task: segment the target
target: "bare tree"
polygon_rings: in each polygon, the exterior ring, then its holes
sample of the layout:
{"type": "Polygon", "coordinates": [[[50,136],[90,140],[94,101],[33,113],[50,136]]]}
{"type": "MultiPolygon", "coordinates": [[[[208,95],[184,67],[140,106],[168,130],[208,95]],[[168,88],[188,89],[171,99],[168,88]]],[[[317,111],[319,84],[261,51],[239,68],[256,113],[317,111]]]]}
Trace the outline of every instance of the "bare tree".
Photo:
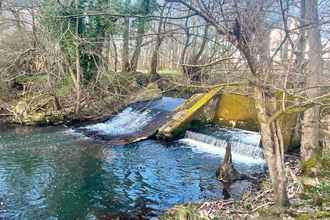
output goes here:
{"type": "MultiPolygon", "coordinates": [[[[298,97],[291,93],[287,92],[287,81],[282,79],[272,68],[275,57],[280,50],[288,40],[290,32],[287,22],[288,12],[289,7],[281,1],[277,2],[264,0],[252,1],[226,1],[222,3],[215,1],[209,1],[207,4],[199,0],[194,1],[186,0],[167,0],[170,2],[176,2],[182,4],[202,18],[208,23],[214,27],[219,35],[223,35],[228,41],[238,49],[245,59],[252,77],[250,83],[254,91],[255,107],[262,137],[265,158],[267,161],[271,179],[273,183],[275,194],[275,204],[283,206],[289,205],[287,193],[287,181],[285,176],[284,159],[284,151],[283,138],[279,118],[282,114],[290,114],[303,111],[314,105],[316,100],[322,100],[322,96],[311,100],[305,99],[304,103],[291,104],[288,106],[285,104],[286,96],[291,95],[298,97]],[[271,57],[264,59],[269,43],[267,39],[270,29],[276,29],[283,30],[285,33],[279,44],[277,49],[271,54],[271,57]],[[277,105],[276,94],[280,91],[284,93],[281,106],[277,105]]],[[[315,40],[320,39],[319,36],[315,36],[315,40]]],[[[290,16],[291,19],[297,16],[290,16]]],[[[320,56],[320,50],[318,52],[318,56],[320,56]]]]}
{"type": "MultiPolygon", "coordinates": [[[[307,68],[308,73],[307,78],[307,87],[312,87],[320,85],[321,80],[323,73],[322,50],[321,38],[320,34],[318,14],[318,0],[306,0],[306,20],[312,25],[307,31],[308,43],[309,49],[308,54],[309,60],[307,68]]],[[[317,151],[319,148],[319,133],[320,111],[320,105],[316,105],[305,111],[302,123],[301,155],[302,163],[306,162],[317,156],[317,151]]],[[[317,88],[308,89],[306,92],[306,98],[310,100],[314,99],[320,95],[320,88],[316,87],[317,88]]]]}

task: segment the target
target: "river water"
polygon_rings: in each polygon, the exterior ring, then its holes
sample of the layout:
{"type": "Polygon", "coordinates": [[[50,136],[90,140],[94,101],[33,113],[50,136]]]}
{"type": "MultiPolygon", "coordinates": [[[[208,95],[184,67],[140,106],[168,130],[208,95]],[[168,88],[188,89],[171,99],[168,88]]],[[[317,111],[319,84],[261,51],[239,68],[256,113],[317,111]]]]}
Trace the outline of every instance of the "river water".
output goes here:
{"type": "MultiPolygon", "coordinates": [[[[224,187],[221,182],[216,179],[215,172],[222,160],[224,153],[222,149],[188,138],[173,142],[162,142],[155,140],[148,140],[132,144],[112,148],[94,141],[80,132],[65,126],[31,127],[25,127],[17,125],[1,125],[0,130],[0,197],[4,210],[0,216],[16,219],[110,219],[119,215],[129,215],[135,218],[155,218],[176,204],[199,200],[207,200],[229,197],[236,199],[240,193],[251,188],[253,184],[249,181],[238,181],[229,186],[224,187]]],[[[233,156],[233,164],[239,171],[249,175],[262,172],[266,169],[266,162],[261,158],[255,159],[233,156]]]]}

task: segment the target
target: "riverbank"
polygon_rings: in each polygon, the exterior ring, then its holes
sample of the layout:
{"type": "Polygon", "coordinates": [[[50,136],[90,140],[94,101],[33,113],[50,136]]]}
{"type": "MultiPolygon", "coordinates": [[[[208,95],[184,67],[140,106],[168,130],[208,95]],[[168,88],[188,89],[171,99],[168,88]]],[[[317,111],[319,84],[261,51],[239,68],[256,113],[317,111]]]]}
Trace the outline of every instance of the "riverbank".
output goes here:
{"type": "Polygon", "coordinates": [[[326,219],[330,217],[330,183],[329,174],[323,175],[316,177],[309,177],[303,176],[301,163],[298,156],[286,156],[285,160],[286,174],[288,181],[287,191],[291,205],[290,207],[281,207],[274,205],[274,195],[272,185],[268,175],[260,185],[261,190],[243,192],[238,200],[228,200],[222,199],[205,202],[204,201],[192,202],[181,205],[177,205],[162,216],[161,219],[166,220],[186,220],[190,219],[229,220],[240,219],[259,220],[295,219],[299,220],[308,219],[326,219]]]}

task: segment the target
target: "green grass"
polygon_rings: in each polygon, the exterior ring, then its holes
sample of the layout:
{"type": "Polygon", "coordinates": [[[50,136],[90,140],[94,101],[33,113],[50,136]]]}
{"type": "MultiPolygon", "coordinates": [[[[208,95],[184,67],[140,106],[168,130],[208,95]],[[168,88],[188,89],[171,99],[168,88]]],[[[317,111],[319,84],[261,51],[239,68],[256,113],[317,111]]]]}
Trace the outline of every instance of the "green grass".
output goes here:
{"type": "MultiPolygon", "coordinates": [[[[160,70],[159,69],[158,74],[162,74],[175,75],[181,75],[181,73],[180,73],[176,70],[160,70]]],[[[140,70],[138,71],[146,74],[149,74],[149,71],[147,70],[140,70]]]]}
{"type": "Polygon", "coordinates": [[[25,82],[23,83],[30,82],[47,82],[47,75],[35,75],[37,76],[27,77],[20,77],[15,80],[18,82],[25,82]]]}

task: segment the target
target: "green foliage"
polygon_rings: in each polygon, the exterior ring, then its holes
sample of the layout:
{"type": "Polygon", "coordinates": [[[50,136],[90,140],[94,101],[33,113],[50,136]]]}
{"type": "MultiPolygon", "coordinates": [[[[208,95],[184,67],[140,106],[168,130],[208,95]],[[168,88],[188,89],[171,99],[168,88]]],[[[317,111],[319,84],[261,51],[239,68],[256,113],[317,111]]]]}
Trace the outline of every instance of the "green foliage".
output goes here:
{"type": "Polygon", "coordinates": [[[92,1],[88,0],[66,1],[57,1],[45,0],[45,6],[41,11],[42,19],[41,24],[48,29],[54,38],[59,40],[61,49],[64,54],[67,54],[67,57],[70,61],[72,70],[76,71],[76,62],[77,58],[76,49],[76,44],[79,43],[80,66],[85,80],[88,82],[96,73],[102,57],[102,49],[104,40],[107,36],[111,36],[115,29],[115,23],[119,18],[118,16],[114,17],[109,15],[83,17],[79,18],[78,32],[78,36],[75,36],[77,19],[76,19],[75,15],[87,14],[96,11],[106,13],[120,13],[121,5],[120,1],[118,0],[111,1],[110,5],[108,1],[102,0],[92,1]],[[79,39],[88,39],[86,42],[79,39]]]}
{"type": "Polygon", "coordinates": [[[213,217],[213,220],[219,220],[221,217],[221,213],[219,213],[213,217]]]}
{"type": "Polygon", "coordinates": [[[180,210],[181,214],[180,212],[180,218],[178,219],[185,220],[199,220],[200,218],[200,216],[197,210],[191,207],[185,208],[187,207],[181,207],[180,210]]]}
{"type": "Polygon", "coordinates": [[[246,208],[250,209],[252,207],[252,203],[248,202],[246,202],[245,205],[246,208]]]}

